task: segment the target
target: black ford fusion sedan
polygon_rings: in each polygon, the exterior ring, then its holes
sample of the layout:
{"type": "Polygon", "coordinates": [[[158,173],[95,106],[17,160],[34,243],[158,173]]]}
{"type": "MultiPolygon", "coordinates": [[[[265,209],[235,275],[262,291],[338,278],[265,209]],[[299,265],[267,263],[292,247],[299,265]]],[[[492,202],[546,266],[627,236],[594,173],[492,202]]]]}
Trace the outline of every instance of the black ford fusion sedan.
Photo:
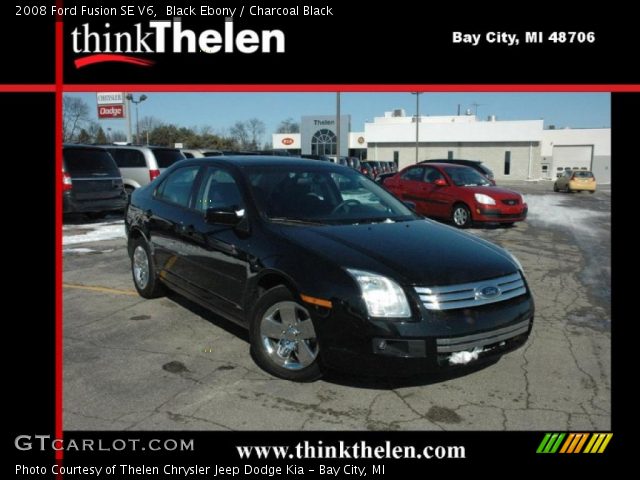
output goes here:
{"type": "Polygon", "coordinates": [[[125,220],[134,284],[141,297],[159,297],[167,287],[249,329],[253,359],[269,373],[293,381],[309,381],[319,378],[324,368],[397,376],[444,368],[502,354],[524,344],[531,330],[534,313],[533,300],[520,264],[508,251],[476,237],[420,217],[378,185],[355,170],[325,162],[280,157],[236,156],[187,160],[176,163],[152,183],[133,192],[125,220]]]}

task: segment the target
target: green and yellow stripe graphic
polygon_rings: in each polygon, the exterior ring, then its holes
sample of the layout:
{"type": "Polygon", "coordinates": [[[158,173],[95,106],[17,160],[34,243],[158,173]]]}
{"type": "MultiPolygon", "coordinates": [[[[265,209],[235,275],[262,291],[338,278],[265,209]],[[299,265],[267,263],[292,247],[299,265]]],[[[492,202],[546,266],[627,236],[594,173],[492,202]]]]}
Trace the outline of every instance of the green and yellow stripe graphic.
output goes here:
{"type": "Polygon", "coordinates": [[[557,453],[564,454],[571,454],[584,453],[599,454],[604,452],[612,437],[613,433],[547,433],[538,447],[536,453],[541,454],[553,454],[557,453]]]}

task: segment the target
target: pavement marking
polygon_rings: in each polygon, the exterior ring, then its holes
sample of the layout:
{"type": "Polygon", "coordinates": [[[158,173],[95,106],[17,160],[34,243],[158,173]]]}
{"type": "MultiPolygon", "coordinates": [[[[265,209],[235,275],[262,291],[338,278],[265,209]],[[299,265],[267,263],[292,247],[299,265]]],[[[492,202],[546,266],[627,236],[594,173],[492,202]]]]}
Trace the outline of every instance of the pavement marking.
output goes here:
{"type": "Polygon", "coordinates": [[[65,288],[83,290],[104,293],[120,295],[133,296],[138,296],[138,294],[135,290],[131,290],[117,289],[105,287],[97,286],[93,286],[77,284],[72,284],[64,283],[63,286],[65,288]]]}

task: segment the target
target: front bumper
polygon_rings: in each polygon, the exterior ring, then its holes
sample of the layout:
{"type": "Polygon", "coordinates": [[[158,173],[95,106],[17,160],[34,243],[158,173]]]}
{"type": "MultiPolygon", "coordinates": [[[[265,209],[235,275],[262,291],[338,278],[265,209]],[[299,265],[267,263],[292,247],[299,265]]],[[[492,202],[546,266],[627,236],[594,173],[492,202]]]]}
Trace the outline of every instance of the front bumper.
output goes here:
{"type": "Polygon", "coordinates": [[[521,206],[507,207],[489,208],[485,206],[477,206],[472,216],[474,221],[479,222],[495,222],[502,223],[522,221],[526,219],[529,207],[520,205],[521,206]]]}
{"type": "Polygon", "coordinates": [[[428,372],[437,372],[463,364],[471,364],[493,357],[498,357],[523,345],[531,332],[534,315],[534,305],[531,297],[529,293],[516,298],[471,309],[428,312],[420,306],[421,320],[401,322],[355,318],[353,314],[339,306],[327,316],[315,322],[322,345],[322,362],[332,368],[347,372],[387,376],[407,376],[428,372]]]}

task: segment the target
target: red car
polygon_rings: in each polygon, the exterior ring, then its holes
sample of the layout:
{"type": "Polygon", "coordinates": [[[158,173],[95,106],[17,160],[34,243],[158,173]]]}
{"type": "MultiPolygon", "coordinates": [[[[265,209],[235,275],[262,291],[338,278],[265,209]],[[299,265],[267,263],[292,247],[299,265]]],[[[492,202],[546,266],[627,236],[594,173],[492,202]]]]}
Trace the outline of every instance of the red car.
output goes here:
{"type": "Polygon", "coordinates": [[[527,214],[527,205],[522,195],[514,191],[494,186],[491,181],[470,167],[443,163],[434,163],[427,165],[420,164],[408,167],[384,181],[384,186],[402,200],[414,203],[416,212],[426,216],[449,219],[459,228],[466,228],[474,222],[482,222],[508,224],[524,220],[527,214]]]}

